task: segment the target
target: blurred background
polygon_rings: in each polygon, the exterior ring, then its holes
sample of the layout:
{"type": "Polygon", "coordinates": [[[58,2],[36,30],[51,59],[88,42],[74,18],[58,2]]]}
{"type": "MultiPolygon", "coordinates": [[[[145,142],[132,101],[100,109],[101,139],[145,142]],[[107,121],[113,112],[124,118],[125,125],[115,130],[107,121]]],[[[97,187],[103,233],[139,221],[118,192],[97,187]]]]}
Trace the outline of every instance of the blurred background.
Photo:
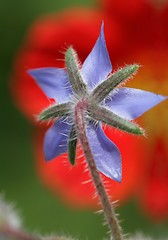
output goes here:
{"type": "MultiPolygon", "coordinates": [[[[102,10],[103,6],[99,3],[93,0],[64,0],[60,1],[56,0],[33,0],[25,1],[17,0],[13,1],[9,0],[0,0],[0,97],[0,128],[0,138],[0,192],[4,194],[7,201],[14,202],[21,213],[26,229],[45,234],[56,232],[56,233],[69,235],[83,239],[102,239],[106,236],[107,228],[102,225],[102,216],[94,213],[95,210],[91,208],[75,208],[61,199],[58,194],[54,194],[47,188],[43,185],[38,176],[35,167],[35,157],[33,153],[34,143],[32,139],[32,133],[36,127],[22,115],[13,102],[10,91],[10,82],[12,71],[17,53],[25,40],[27,31],[36,19],[45,14],[55,13],[58,14],[66,9],[76,7],[102,10]]],[[[122,225],[126,233],[132,233],[140,231],[146,234],[150,234],[155,237],[164,236],[168,235],[168,222],[167,218],[168,214],[168,206],[167,187],[166,192],[163,197],[166,202],[165,216],[158,219],[150,216],[142,210],[135,197],[128,198],[117,210],[120,214],[122,221],[122,225]]],[[[168,90],[163,87],[159,92],[168,95],[168,90]]],[[[147,89],[152,91],[157,89],[155,82],[152,89],[147,89]]],[[[117,61],[116,66],[120,66],[121,59],[117,61]]],[[[104,13],[96,24],[99,25],[104,13]]],[[[110,11],[110,7],[107,6],[106,12],[110,11]]],[[[164,24],[168,23],[165,17],[164,24]]],[[[93,34],[89,28],[89,34],[93,34]]],[[[97,38],[93,38],[93,43],[96,39],[97,38]]],[[[126,57],[123,62],[127,61],[126,57]]],[[[162,151],[167,151],[165,144],[165,150],[162,151]]],[[[164,156],[168,156],[166,152],[164,156]]],[[[110,19],[108,24],[110,26],[110,19]]]]}

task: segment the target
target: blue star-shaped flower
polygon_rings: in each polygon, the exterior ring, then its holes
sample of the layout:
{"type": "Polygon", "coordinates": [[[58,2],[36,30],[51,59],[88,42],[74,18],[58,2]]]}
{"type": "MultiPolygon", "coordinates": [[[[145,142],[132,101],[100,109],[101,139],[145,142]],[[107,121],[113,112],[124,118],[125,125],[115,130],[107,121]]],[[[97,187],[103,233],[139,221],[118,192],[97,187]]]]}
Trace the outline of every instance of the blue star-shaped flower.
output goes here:
{"type": "Polygon", "coordinates": [[[50,160],[68,151],[70,161],[74,164],[77,139],[77,135],[74,117],[74,110],[76,105],[81,101],[85,101],[87,106],[85,114],[86,126],[86,132],[90,147],[98,170],[108,177],[120,182],[122,177],[122,171],[121,156],[117,147],[105,134],[101,126],[101,122],[131,133],[138,134],[143,134],[143,131],[137,125],[130,121],[140,116],[145,112],[154,106],[167,98],[167,97],[159,95],[149,92],[137,89],[122,87],[119,84],[137,71],[139,65],[129,65],[112,74],[112,68],[105,42],[104,35],[104,26],[102,23],[100,34],[91,52],[86,59],[80,68],[76,54],[72,47],[68,49],[65,55],[66,69],[54,68],[43,68],[30,70],[29,73],[48,97],[56,99],[57,104],[51,106],[43,111],[38,118],[41,120],[54,119],[56,120],[52,127],[50,127],[46,133],[44,141],[44,151],[46,160],[50,160]]]}

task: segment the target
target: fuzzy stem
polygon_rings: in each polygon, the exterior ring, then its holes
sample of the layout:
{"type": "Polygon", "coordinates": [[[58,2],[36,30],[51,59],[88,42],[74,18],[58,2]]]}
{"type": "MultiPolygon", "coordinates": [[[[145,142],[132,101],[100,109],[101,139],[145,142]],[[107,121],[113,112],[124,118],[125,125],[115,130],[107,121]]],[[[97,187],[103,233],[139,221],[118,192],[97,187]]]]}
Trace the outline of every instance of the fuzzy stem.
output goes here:
{"type": "Polygon", "coordinates": [[[106,191],[100,175],[97,169],[92,152],[91,151],[88,140],[86,134],[84,119],[84,111],[85,113],[87,107],[87,103],[85,100],[81,101],[76,105],[75,110],[75,118],[78,134],[86,159],[93,181],[100,199],[103,209],[106,221],[110,230],[111,234],[111,239],[114,240],[122,240],[123,238],[122,234],[122,230],[120,226],[117,218],[115,214],[114,209],[111,203],[106,191]]]}
{"type": "Polygon", "coordinates": [[[10,228],[12,227],[5,225],[7,226],[0,227],[0,239],[1,237],[1,236],[5,236],[11,238],[11,239],[24,240],[40,240],[40,238],[36,236],[34,236],[22,231],[23,230],[18,229],[10,228]]]}

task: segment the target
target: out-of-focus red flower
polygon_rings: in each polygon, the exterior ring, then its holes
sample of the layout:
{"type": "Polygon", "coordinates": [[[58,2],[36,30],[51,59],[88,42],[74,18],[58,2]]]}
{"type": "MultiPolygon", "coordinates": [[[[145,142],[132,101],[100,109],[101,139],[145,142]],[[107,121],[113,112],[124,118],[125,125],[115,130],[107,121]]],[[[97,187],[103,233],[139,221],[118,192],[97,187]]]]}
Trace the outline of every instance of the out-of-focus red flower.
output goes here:
{"type": "MultiPolygon", "coordinates": [[[[122,32],[125,42],[121,53],[123,53],[118,62],[137,62],[141,64],[142,68],[139,72],[136,78],[136,83],[132,82],[131,86],[136,87],[146,87],[150,90],[167,95],[168,89],[168,30],[167,26],[168,22],[168,1],[148,0],[129,0],[124,3],[123,1],[99,0],[106,14],[117,22],[122,32]]],[[[157,107],[141,118],[149,133],[149,136],[147,142],[146,158],[147,166],[145,174],[142,178],[141,186],[138,187],[138,196],[143,209],[152,217],[158,220],[163,219],[168,216],[168,133],[168,126],[167,122],[168,118],[167,103],[163,103],[163,105],[157,107]]]]}
{"type": "Polygon", "coordinates": [[[151,216],[154,218],[159,220],[167,216],[168,212],[168,187],[167,189],[168,183],[168,159],[167,142],[168,138],[166,139],[165,140],[163,136],[159,137],[158,138],[154,144],[153,151],[151,154],[151,160],[147,169],[147,173],[148,173],[144,179],[145,183],[142,187],[140,197],[140,199],[143,204],[145,211],[150,212],[151,216]]]}
{"type": "MultiPolygon", "coordinates": [[[[45,107],[51,103],[49,101],[34,81],[25,71],[32,68],[52,66],[64,67],[63,57],[65,49],[71,44],[77,51],[82,62],[91,50],[98,36],[101,23],[103,18],[105,25],[105,33],[107,41],[107,45],[111,52],[113,63],[121,54],[120,49],[124,42],[120,28],[117,23],[102,13],[103,12],[76,9],[74,10],[65,12],[59,15],[52,15],[42,18],[33,25],[29,32],[25,42],[15,61],[14,72],[12,78],[11,90],[17,105],[28,118],[34,121],[34,115],[38,114],[45,107]]],[[[78,159],[77,164],[73,167],[70,165],[65,154],[48,163],[45,162],[42,147],[43,138],[44,134],[43,130],[44,126],[38,129],[35,138],[35,151],[37,162],[37,169],[40,177],[45,184],[53,191],[59,194],[73,204],[80,206],[95,206],[97,199],[93,197],[95,191],[91,183],[86,183],[90,178],[89,173],[85,171],[86,167],[84,162],[84,158],[79,156],[82,152],[78,151],[78,159]]],[[[135,193],[136,187],[142,176],[145,168],[145,163],[142,156],[137,154],[141,149],[144,144],[141,138],[135,138],[127,134],[123,134],[113,131],[107,127],[105,130],[107,135],[117,144],[121,151],[123,158],[123,179],[122,183],[118,183],[104,177],[109,192],[113,200],[119,199],[124,201],[135,193]]]]}

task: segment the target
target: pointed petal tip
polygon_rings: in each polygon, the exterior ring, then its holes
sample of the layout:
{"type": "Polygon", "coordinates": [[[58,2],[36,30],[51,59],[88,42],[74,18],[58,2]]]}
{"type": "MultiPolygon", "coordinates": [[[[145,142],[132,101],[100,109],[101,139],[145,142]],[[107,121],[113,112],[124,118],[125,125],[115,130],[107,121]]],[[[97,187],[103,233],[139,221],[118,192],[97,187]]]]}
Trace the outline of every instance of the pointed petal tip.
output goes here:
{"type": "Polygon", "coordinates": [[[32,69],[29,69],[26,71],[28,75],[35,79],[36,80],[35,78],[39,76],[39,73],[44,72],[42,71],[46,68],[36,68],[32,69]]]}
{"type": "Polygon", "coordinates": [[[104,33],[104,22],[102,22],[100,29],[99,35],[97,40],[95,44],[90,53],[84,62],[81,71],[82,75],[86,82],[89,86],[92,90],[93,89],[103,80],[111,73],[112,69],[112,67],[109,55],[107,50],[104,33]]]}
{"type": "Polygon", "coordinates": [[[48,162],[52,160],[54,158],[52,156],[45,152],[45,151],[44,149],[44,154],[45,162],[48,162]]]}
{"type": "MultiPolygon", "coordinates": [[[[165,96],[161,95],[151,92],[143,90],[132,88],[122,87],[117,89],[119,90],[114,94],[112,98],[106,101],[105,104],[108,108],[110,110],[117,115],[127,120],[133,120],[139,117],[152,108],[164,101],[168,99],[168,96],[165,96]]],[[[143,134],[143,130],[142,133],[140,134],[143,134]]]]}
{"type": "Polygon", "coordinates": [[[114,174],[116,175],[114,176],[115,175],[111,176],[111,179],[119,183],[123,182],[122,181],[122,172],[121,174],[122,169],[120,169],[118,173],[114,174]]]}
{"type": "MultiPolygon", "coordinates": [[[[158,94],[152,93],[154,94],[156,99],[155,100],[152,107],[151,108],[155,107],[156,106],[167,99],[168,99],[168,96],[158,94]]],[[[150,109],[149,108],[149,110],[150,110],[150,109]]]]}
{"type": "Polygon", "coordinates": [[[168,96],[160,95],[158,93],[159,98],[160,96],[161,101],[163,101],[167,99],[168,99],[168,96]]]}
{"type": "Polygon", "coordinates": [[[50,151],[45,145],[45,143],[43,147],[44,155],[45,162],[49,162],[53,160],[55,160],[53,159],[57,157],[62,153],[57,153],[56,151],[54,152],[55,151],[50,151]]]}
{"type": "Polygon", "coordinates": [[[106,176],[115,181],[119,183],[123,182],[122,181],[122,170],[120,167],[119,171],[114,173],[114,172],[109,173],[111,174],[106,175],[106,176]]]}
{"type": "Polygon", "coordinates": [[[102,19],[102,23],[100,28],[100,32],[104,34],[104,21],[102,19]]]}
{"type": "Polygon", "coordinates": [[[118,178],[115,179],[116,182],[121,183],[122,181],[122,175],[119,175],[118,178]]]}
{"type": "MultiPolygon", "coordinates": [[[[100,38],[102,42],[105,47],[106,48],[106,44],[104,32],[104,22],[103,20],[100,28],[99,38],[100,38]]],[[[107,50],[108,49],[106,49],[106,50],[107,50]]],[[[111,62],[110,61],[110,63],[111,63],[111,62]]]]}
{"type": "Polygon", "coordinates": [[[34,78],[34,77],[36,74],[35,75],[36,70],[34,69],[30,69],[26,71],[28,75],[34,78]]]}
{"type": "Polygon", "coordinates": [[[99,170],[103,175],[104,175],[112,180],[113,180],[120,183],[122,182],[122,172],[121,174],[122,169],[120,167],[119,171],[115,171],[115,173],[113,168],[113,171],[110,171],[110,169],[107,173],[107,171],[105,172],[103,168],[102,171],[100,167],[99,170]]]}
{"type": "Polygon", "coordinates": [[[69,101],[69,97],[72,93],[72,90],[69,82],[69,78],[66,71],[62,68],[48,67],[41,68],[31,69],[30,68],[27,72],[35,81],[37,84],[41,89],[45,95],[49,98],[53,98],[60,103],[64,103],[67,101],[69,101]]]}

